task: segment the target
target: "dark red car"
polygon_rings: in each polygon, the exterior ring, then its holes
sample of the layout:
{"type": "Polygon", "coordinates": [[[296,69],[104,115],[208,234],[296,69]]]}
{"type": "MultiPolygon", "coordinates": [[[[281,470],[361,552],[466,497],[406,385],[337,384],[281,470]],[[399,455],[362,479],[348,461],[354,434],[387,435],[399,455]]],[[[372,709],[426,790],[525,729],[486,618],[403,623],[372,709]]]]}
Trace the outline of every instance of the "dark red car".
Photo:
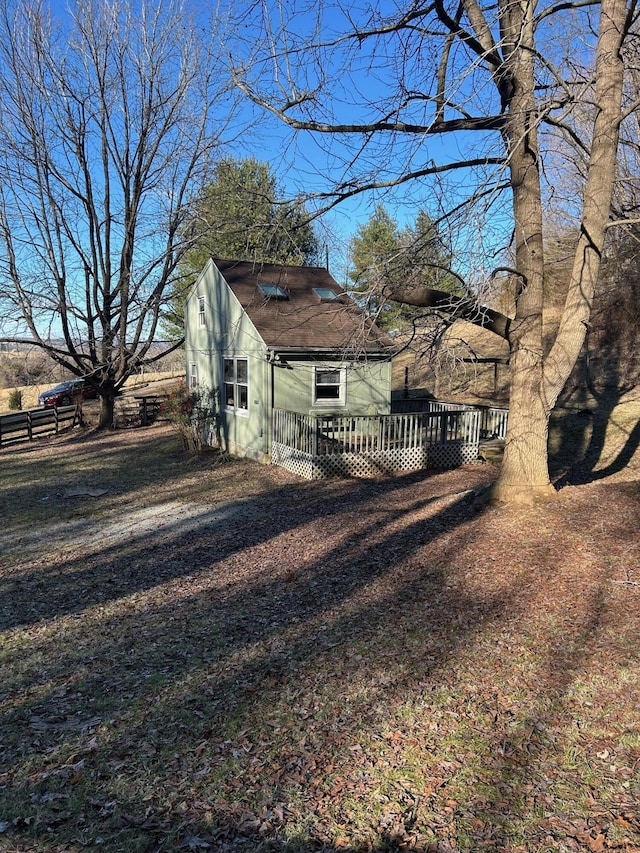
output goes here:
{"type": "Polygon", "coordinates": [[[43,392],[39,395],[38,402],[40,406],[47,407],[51,407],[69,405],[78,401],[78,399],[94,399],[97,395],[96,389],[82,379],[64,381],[53,388],[43,392]]]}

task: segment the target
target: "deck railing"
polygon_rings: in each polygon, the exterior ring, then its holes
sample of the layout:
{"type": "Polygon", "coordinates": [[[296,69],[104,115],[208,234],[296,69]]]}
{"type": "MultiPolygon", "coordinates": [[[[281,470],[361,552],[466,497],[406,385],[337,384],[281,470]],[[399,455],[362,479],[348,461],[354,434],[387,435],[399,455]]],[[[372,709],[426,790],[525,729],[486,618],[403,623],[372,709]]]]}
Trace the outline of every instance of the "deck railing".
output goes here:
{"type": "Polygon", "coordinates": [[[505,439],[507,430],[509,410],[508,408],[482,406],[484,407],[478,407],[480,412],[480,438],[488,438],[505,439]]]}
{"type": "Polygon", "coordinates": [[[384,473],[415,470],[427,467],[448,468],[477,461],[481,438],[505,437],[508,410],[429,401],[425,401],[422,410],[418,411],[370,416],[332,415],[310,415],[277,409],[273,412],[272,462],[310,479],[328,476],[369,476],[384,473]]]}
{"type": "Polygon", "coordinates": [[[470,410],[476,410],[480,412],[480,437],[504,439],[506,437],[509,409],[505,407],[493,407],[482,405],[477,405],[436,401],[426,397],[410,397],[408,398],[393,398],[392,403],[392,411],[398,413],[428,412],[470,410]]]}
{"type": "Polygon", "coordinates": [[[276,409],[274,413],[273,441],[314,457],[348,453],[366,453],[391,451],[399,449],[411,450],[445,443],[478,444],[480,432],[480,412],[470,409],[443,409],[439,411],[369,416],[314,416],[276,409]]]}

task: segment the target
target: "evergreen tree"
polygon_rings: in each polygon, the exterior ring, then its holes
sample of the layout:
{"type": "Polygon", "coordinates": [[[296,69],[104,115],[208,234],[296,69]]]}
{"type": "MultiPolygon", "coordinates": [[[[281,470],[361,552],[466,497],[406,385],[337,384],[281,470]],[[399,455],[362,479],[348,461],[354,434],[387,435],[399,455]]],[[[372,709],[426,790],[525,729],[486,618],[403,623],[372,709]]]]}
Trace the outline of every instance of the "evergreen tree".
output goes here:
{"type": "Polygon", "coordinates": [[[286,200],[280,194],[275,177],[267,164],[252,158],[243,159],[225,158],[217,163],[211,179],[194,201],[191,213],[183,230],[183,236],[192,246],[185,254],[163,324],[164,331],[174,341],[183,337],[184,302],[193,283],[210,257],[270,263],[304,265],[316,263],[318,253],[318,244],[304,205],[296,200],[286,200]]]}
{"type": "Polygon", "coordinates": [[[422,286],[453,293],[458,292],[457,281],[449,272],[450,258],[438,229],[434,227],[430,218],[423,210],[419,212],[414,224],[401,229],[383,205],[378,205],[370,219],[360,226],[350,245],[351,268],[348,276],[354,284],[354,291],[383,328],[395,328],[408,325],[421,310],[392,300],[387,296],[391,291],[404,286],[422,286]]]}

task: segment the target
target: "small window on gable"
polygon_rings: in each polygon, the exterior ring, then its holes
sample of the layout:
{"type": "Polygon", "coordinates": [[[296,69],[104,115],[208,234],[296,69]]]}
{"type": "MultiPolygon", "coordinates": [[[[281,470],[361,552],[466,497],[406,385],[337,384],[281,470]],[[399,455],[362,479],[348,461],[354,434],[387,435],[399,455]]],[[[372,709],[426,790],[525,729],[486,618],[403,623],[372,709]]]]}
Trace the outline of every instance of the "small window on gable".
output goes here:
{"type": "Polygon", "coordinates": [[[282,300],[288,300],[289,296],[284,288],[277,284],[264,283],[259,285],[260,289],[265,297],[269,299],[282,300]]]}
{"type": "Polygon", "coordinates": [[[206,327],[205,299],[205,296],[198,296],[198,326],[201,328],[206,327]]]}
{"type": "Polygon", "coordinates": [[[338,299],[340,295],[331,289],[327,287],[314,287],[313,290],[315,294],[319,297],[321,301],[325,302],[329,302],[338,299]]]}

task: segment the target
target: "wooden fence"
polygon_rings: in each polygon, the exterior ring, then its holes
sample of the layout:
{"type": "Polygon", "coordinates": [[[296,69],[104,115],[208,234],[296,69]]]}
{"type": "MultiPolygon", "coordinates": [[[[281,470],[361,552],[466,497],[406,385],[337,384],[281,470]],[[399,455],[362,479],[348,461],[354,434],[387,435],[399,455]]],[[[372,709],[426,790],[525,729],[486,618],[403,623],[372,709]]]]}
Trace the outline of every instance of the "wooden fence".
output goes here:
{"type": "Polygon", "coordinates": [[[40,436],[58,432],[62,429],[74,426],[80,414],[80,409],[74,405],[69,406],[34,409],[22,411],[0,416],[0,446],[21,441],[32,440],[40,436]]]}
{"type": "MultiPolygon", "coordinates": [[[[80,407],[74,404],[69,406],[38,408],[8,414],[0,416],[0,446],[23,441],[29,441],[45,435],[58,433],[60,430],[72,427],[79,423],[82,416],[80,407]]],[[[166,395],[145,395],[132,397],[122,397],[116,400],[115,419],[117,426],[140,425],[145,426],[154,423],[158,418],[162,403],[166,399],[166,395]]]]}

